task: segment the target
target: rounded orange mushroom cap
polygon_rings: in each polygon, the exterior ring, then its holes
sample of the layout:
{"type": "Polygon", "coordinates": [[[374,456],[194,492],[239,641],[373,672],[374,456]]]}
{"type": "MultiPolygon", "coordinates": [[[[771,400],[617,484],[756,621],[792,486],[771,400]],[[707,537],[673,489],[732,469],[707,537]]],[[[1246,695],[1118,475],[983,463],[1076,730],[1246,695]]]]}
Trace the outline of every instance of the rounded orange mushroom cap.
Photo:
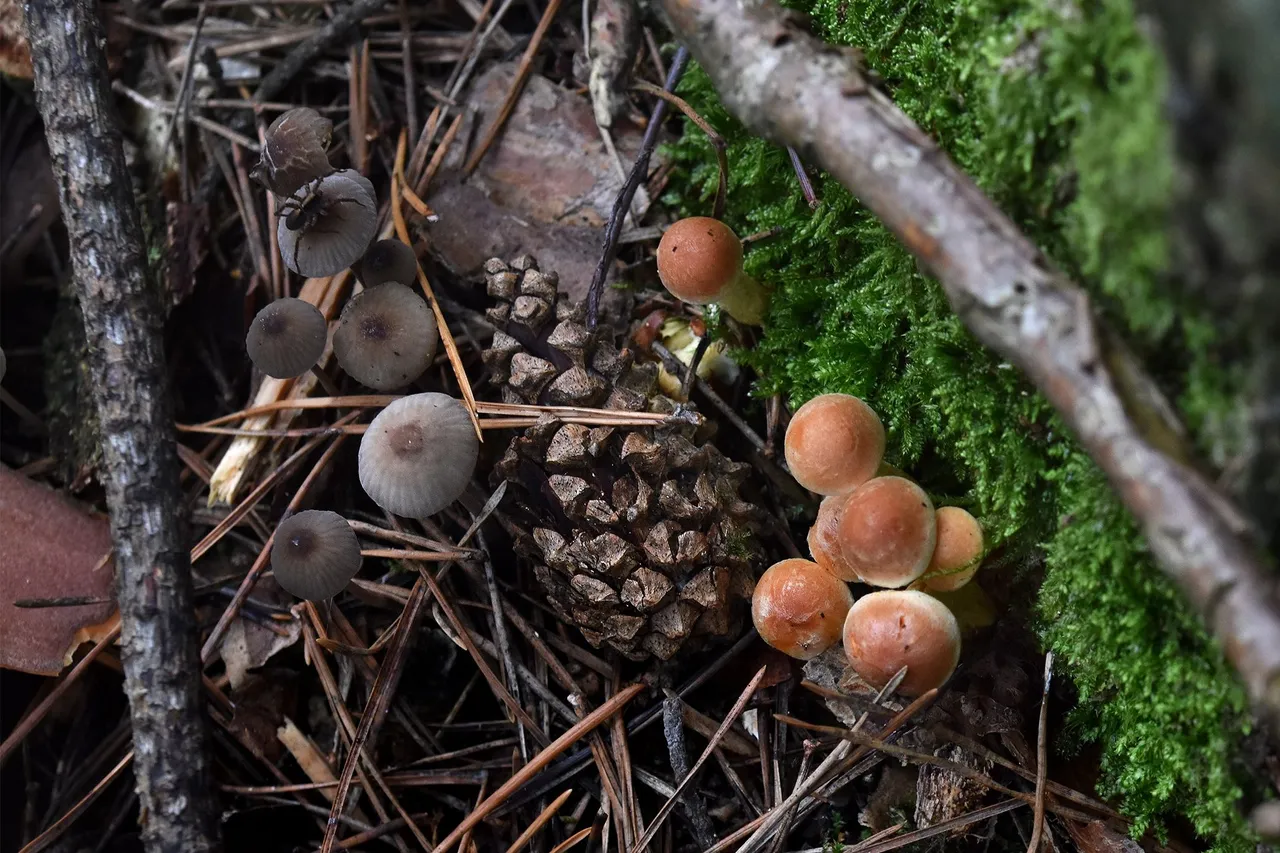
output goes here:
{"type": "Polygon", "coordinates": [[[833,393],[818,396],[805,403],[793,415],[785,435],[785,457],[792,474],[802,486],[819,494],[828,495],[847,493],[874,477],[882,461],[886,441],[884,428],[878,416],[864,401],[852,395],[833,393]]]}
{"type": "Polygon", "coordinates": [[[758,581],[752,598],[752,615],[757,631],[768,644],[794,658],[805,660],[815,657],[839,641],[846,613],[853,602],[848,586],[811,561],[799,559],[788,559],[772,565],[758,581]]]}
{"type": "Polygon", "coordinates": [[[868,481],[848,495],[841,511],[836,536],[844,563],[868,585],[891,588],[906,586],[923,574],[933,554],[936,541],[936,525],[934,508],[926,493],[911,481],[897,477],[878,477],[868,481]]]}
{"type": "Polygon", "coordinates": [[[961,645],[959,626],[954,616],[944,604],[926,593],[912,590],[881,590],[859,598],[848,612],[843,629],[844,650],[851,665],[860,676],[877,689],[883,688],[903,666],[909,668],[897,691],[906,696],[918,696],[945,683],[958,663],[961,645]]]}
{"type": "Polygon", "coordinates": [[[942,507],[936,511],[936,543],[934,552],[925,573],[918,582],[920,589],[933,592],[947,592],[956,590],[969,582],[979,569],[984,549],[983,532],[980,523],[967,511],[958,507],[942,507]]]}
{"type": "Polygon", "coordinates": [[[668,228],[661,238],[657,253],[658,272],[663,285],[677,298],[690,303],[700,305],[717,301],[724,290],[735,282],[742,272],[743,249],[741,241],[727,225],[712,217],[690,217],[678,221],[668,228]]]}

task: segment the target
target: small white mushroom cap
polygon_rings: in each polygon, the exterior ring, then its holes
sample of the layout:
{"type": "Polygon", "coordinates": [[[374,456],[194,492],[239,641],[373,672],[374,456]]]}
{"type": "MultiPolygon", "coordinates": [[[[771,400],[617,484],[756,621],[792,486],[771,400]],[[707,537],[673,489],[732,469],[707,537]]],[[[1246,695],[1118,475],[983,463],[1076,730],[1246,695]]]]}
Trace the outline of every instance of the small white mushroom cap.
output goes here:
{"type": "Polygon", "coordinates": [[[290,216],[287,212],[278,218],[277,235],[282,259],[291,270],[308,277],[321,277],[335,275],[359,260],[376,234],[377,222],[377,203],[372,183],[353,169],[335,172],[305,186],[292,197],[299,200],[314,191],[319,196],[309,204],[318,211],[315,219],[297,230],[289,228],[290,216]]]}
{"type": "Polygon", "coordinates": [[[472,477],[478,457],[479,443],[468,411],[460,401],[441,393],[423,393],[403,397],[392,402],[375,417],[361,440],[358,456],[358,473],[361,486],[373,501],[388,512],[404,517],[423,518],[437,513],[459,497],[472,477]]]}

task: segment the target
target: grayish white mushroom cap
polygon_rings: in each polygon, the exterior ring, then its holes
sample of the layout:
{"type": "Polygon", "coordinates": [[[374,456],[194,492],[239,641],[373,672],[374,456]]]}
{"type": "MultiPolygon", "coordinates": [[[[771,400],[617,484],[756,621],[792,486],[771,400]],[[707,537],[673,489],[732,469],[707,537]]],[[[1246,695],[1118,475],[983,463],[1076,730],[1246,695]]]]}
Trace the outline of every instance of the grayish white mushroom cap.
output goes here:
{"type": "Polygon", "coordinates": [[[274,537],[271,558],[273,573],[280,586],[293,595],[310,600],[326,599],[342,591],[359,570],[362,562],[360,545],[354,531],[342,516],[330,511],[306,510],[292,516],[280,523],[274,537]]]}
{"type": "Polygon", "coordinates": [[[441,393],[424,393],[403,397],[391,403],[376,416],[361,440],[358,456],[358,472],[361,486],[373,501],[393,515],[423,519],[438,512],[460,497],[473,475],[478,455],[479,443],[469,413],[460,401],[441,393]]]}
{"type": "Polygon", "coordinates": [[[434,359],[439,340],[436,318],[428,305],[413,289],[395,282],[388,282],[365,290],[353,297],[344,308],[334,335],[334,353],[343,369],[356,380],[374,390],[387,391],[403,388],[423,373],[434,359]]]}
{"type": "Polygon", "coordinates": [[[304,204],[304,222],[298,223],[287,208],[277,220],[277,235],[282,259],[291,270],[308,277],[319,277],[335,275],[355,263],[364,253],[375,235],[377,226],[377,203],[372,183],[353,169],[338,171],[305,185],[290,198],[290,202],[304,204]],[[316,196],[308,204],[304,201],[311,195],[316,196]]]}
{"type": "Polygon", "coordinates": [[[297,298],[285,297],[272,302],[259,311],[252,323],[246,336],[246,350],[253,363],[267,375],[276,378],[292,378],[300,375],[312,367],[323,352],[327,334],[327,324],[322,313],[315,305],[297,298]]]}

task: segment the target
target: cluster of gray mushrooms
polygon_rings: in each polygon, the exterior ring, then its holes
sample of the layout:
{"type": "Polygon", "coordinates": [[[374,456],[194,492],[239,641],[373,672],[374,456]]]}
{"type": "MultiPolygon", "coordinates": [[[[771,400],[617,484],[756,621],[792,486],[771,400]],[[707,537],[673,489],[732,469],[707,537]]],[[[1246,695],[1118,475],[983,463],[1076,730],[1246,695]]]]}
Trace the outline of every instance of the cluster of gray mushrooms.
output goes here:
{"type": "MultiPolygon", "coordinates": [[[[326,156],[333,123],[307,107],[283,113],[268,129],[260,161],[252,174],[277,197],[277,239],[286,267],[306,277],[333,276],[351,267],[363,287],[344,306],[332,335],[332,350],[338,364],[351,378],[374,391],[389,392],[404,388],[421,376],[434,361],[440,338],[436,314],[412,286],[420,272],[413,248],[395,239],[374,240],[380,219],[372,183],[353,170],[334,170],[326,156]]],[[[360,440],[357,472],[362,488],[379,507],[398,516],[424,518],[439,512],[460,496],[474,473],[480,443],[471,415],[459,400],[442,393],[418,393],[396,399],[377,414],[360,440]]],[[[282,588],[303,599],[322,600],[339,593],[359,571],[362,557],[359,541],[346,519],[328,510],[305,510],[284,518],[275,531],[271,554],[272,572],[282,588]]],[[[256,315],[246,336],[246,351],[256,367],[269,377],[290,380],[313,370],[328,344],[329,325],[319,308],[305,300],[289,297],[273,300],[256,315]]]]}

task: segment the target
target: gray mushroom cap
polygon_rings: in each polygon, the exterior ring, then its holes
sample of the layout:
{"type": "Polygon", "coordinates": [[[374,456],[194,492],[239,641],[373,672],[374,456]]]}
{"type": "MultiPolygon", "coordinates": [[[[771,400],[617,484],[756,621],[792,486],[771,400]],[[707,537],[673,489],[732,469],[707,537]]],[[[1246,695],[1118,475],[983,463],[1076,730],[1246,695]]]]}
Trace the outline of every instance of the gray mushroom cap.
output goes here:
{"type": "Polygon", "coordinates": [[[358,473],[361,486],[373,501],[392,514],[422,519],[438,512],[462,495],[474,472],[480,445],[469,414],[461,401],[440,393],[424,393],[404,397],[392,402],[375,417],[361,440],[358,456],[358,473]]]}
{"type": "Polygon", "coordinates": [[[343,369],[360,383],[375,390],[387,391],[403,388],[423,373],[432,362],[440,340],[435,315],[425,301],[411,288],[395,282],[388,282],[364,290],[351,299],[344,308],[334,335],[334,353],[343,369]]]}
{"type": "Polygon", "coordinates": [[[323,351],[327,335],[327,324],[323,315],[317,307],[301,299],[286,297],[274,301],[261,309],[255,317],[246,336],[246,350],[253,363],[267,375],[276,378],[292,378],[300,375],[313,366],[323,351]]]}
{"type": "Polygon", "coordinates": [[[295,230],[290,227],[292,217],[286,212],[277,220],[277,236],[282,259],[291,270],[308,277],[321,277],[334,275],[349,267],[361,257],[375,235],[377,226],[377,203],[372,183],[353,169],[338,171],[303,186],[290,198],[300,202],[313,193],[317,196],[310,203],[308,211],[315,209],[316,217],[295,230]]]}
{"type": "Polygon", "coordinates": [[[416,279],[417,269],[416,257],[412,248],[400,240],[392,238],[374,242],[368,249],[358,265],[357,274],[365,287],[371,287],[388,282],[396,282],[406,285],[412,285],[416,279]]]}
{"type": "Polygon", "coordinates": [[[298,513],[281,522],[275,533],[271,555],[273,573],[280,586],[293,595],[310,600],[322,600],[341,592],[358,572],[362,563],[361,550],[357,537],[347,521],[337,513],[320,510],[307,510],[298,513]]]}

